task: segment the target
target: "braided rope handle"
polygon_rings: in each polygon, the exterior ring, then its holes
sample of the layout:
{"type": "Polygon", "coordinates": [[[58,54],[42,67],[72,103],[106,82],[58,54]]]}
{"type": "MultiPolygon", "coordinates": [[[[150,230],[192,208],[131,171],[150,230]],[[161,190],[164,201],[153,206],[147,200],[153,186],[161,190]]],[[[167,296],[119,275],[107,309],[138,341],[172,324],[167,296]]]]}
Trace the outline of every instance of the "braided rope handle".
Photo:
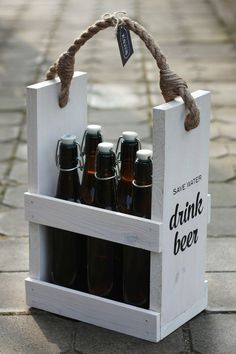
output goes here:
{"type": "Polygon", "coordinates": [[[61,88],[59,96],[59,103],[60,107],[64,107],[67,103],[69,98],[69,91],[74,72],[75,55],[84,44],[98,32],[109,27],[116,27],[116,29],[121,25],[125,26],[130,30],[137,34],[144,42],[146,46],[156,61],[157,65],[160,70],[160,86],[161,92],[166,102],[174,100],[177,96],[181,96],[189,111],[185,119],[185,129],[188,131],[197,127],[200,121],[200,114],[195,102],[188,89],[186,82],[171,70],[164,55],[159,47],[152,37],[143,26],[131,19],[123,12],[115,12],[117,13],[103,15],[102,19],[97,21],[83,32],[81,34],[74,42],[65,53],[62,53],[58,60],[49,69],[46,76],[46,80],[53,79],[58,75],[61,81],[61,88]]]}

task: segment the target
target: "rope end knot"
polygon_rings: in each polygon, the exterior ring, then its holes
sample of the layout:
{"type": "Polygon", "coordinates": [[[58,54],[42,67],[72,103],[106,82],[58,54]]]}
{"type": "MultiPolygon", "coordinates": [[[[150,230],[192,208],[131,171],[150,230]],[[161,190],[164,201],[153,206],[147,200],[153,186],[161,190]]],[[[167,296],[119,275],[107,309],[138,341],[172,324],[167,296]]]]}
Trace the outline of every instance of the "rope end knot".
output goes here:
{"type": "Polygon", "coordinates": [[[189,111],[185,119],[185,127],[186,131],[190,131],[190,130],[195,128],[199,125],[200,119],[200,114],[195,102],[193,98],[189,92],[187,84],[183,79],[173,72],[167,67],[167,68],[160,70],[160,87],[164,98],[166,102],[174,100],[177,96],[181,96],[189,111]]]}

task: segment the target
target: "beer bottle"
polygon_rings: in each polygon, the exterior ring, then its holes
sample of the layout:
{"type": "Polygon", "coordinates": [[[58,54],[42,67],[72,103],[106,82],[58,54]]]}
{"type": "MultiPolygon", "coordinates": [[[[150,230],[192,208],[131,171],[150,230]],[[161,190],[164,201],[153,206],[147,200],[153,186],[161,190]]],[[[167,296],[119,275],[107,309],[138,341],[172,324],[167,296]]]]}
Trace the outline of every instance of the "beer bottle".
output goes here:
{"type": "MultiPolygon", "coordinates": [[[[123,296],[124,302],[140,307],[147,308],[149,307],[149,296],[150,274],[150,251],[144,250],[128,246],[123,246],[123,296]]],[[[135,162],[132,199],[131,213],[139,217],[151,218],[151,200],[152,178],[152,151],[144,149],[137,151],[137,158],[135,162]]]]}
{"type": "MultiPolygon", "coordinates": [[[[103,297],[107,297],[111,298],[114,290],[114,278],[115,256],[115,246],[113,242],[90,237],[88,237],[87,249],[88,275],[88,288],[90,293],[103,297]]],[[[100,208],[116,211],[116,176],[115,169],[116,159],[112,143],[103,142],[98,144],[96,158],[95,189],[93,205],[100,208]]]]}
{"type": "Polygon", "coordinates": [[[84,147],[85,162],[84,169],[81,186],[81,197],[84,203],[88,205],[92,205],[94,200],[95,175],[95,160],[97,145],[102,142],[101,129],[101,125],[88,125],[85,134],[84,138],[85,142],[84,147]]]}
{"type": "MultiPolygon", "coordinates": [[[[134,178],[134,164],[136,156],[136,153],[139,148],[140,144],[139,140],[137,139],[138,133],[131,131],[124,131],[120,139],[122,139],[120,151],[120,159],[121,163],[120,170],[120,177],[118,181],[117,192],[117,208],[119,212],[130,214],[131,210],[132,194],[132,182],[134,178]]],[[[117,146],[117,148],[119,144],[119,140],[117,146]]]]}
{"type": "MultiPolygon", "coordinates": [[[[74,287],[77,276],[78,269],[81,267],[81,255],[83,252],[84,236],[79,235],[65,230],[52,228],[52,268],[51,275],[53,283],[70,288],[74,287]],[[80,250],[79,255],[76,248],[78,241],[80,244],[80,250]]],[[[78,168],[78,150],[75,136],[67,134],[62,137],[58,144],[59,156],[56,157],[58,166],[60,171],[59,174],[57,186],[56,197],[62,199],[69,201],[80,203],[80,186],[77,168],[78,168]]]]}

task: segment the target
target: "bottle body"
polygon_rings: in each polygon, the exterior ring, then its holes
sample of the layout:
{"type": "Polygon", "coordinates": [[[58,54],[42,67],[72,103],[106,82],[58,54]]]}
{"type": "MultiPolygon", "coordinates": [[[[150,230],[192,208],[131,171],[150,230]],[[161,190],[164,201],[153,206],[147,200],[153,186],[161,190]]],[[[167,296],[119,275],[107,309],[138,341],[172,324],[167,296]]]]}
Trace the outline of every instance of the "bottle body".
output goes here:
{"type": "MultiPolygon", "coordinates": [[[[87,254],[88,264],[88,284],[89,292],[95,295],[111,298],[114,298],[114,288],[115,282],[114,278],[115,268],[115,246],[112,242],[95,238],[89,237],[87,246],[88,248],[87,254]]],[[[116,186],[115,163],[115,154],[108,149],[104,152],[99,150],[101,148],[100,145],[109,143],[103,143],[98,145],[98,150],[96,158],[96,176],[94,200],[93,206],[109,210],[116,211],[116,186]]]]}
{"type": "MultiPolygon", "coordinates": [[[[71,232],[65,230],[53,228],[53,239],[52,244],[53,248],[52,267],[52,280],[55,284],[71,288],[75,286],[75,284],[77,277],[78,262],[77,245],[77,235],[71,232]]],[[[79,185],[78,174],[76,170],[69,174],[66,172],[60,172],[58,180],[56,198],[58,198],[75,202],[79,201],[78,197],[79,185]],[[69,187],[70,191],[67,190],[69,187]]]]}
{"type": "MultiPolygon", "coordinates": [[[[79,284],[79,288],[82,289],[82,274],[81,269],[84,262],[83,256],[84,252],[85,237],[65,230],[53,228],[52,231],[52,244],[53,248],[52,253],[52,269],[51,274],[52,282],[59,285],[71,288],[77,288],[78,284],[78,269],[80,274],[79,284]]],[[[74,202],[80,202],[80,186],[78,172],[77,170],[78,158],[77,146],[75,142],[75,137],[67,135],[69,136],[62,137],[59,149],[59,163],[60,169],[57,186],[56,198],[58,198],[74,202]]]]}
{"type": "MultiPolygon", "coordinates": [[[[148,251],[128,246],[124,246],[123,251],[123,298],[125,302],[140,307],[145,308],[149,307],[150,270],[150,252],[148,251]]],[[[140,161],[136,160],[135,165],[135,178],[133,182],[133,196],[131,210],[133,215],[151,219],[151,200],[152,166],[151,159],[140,161]]]]}

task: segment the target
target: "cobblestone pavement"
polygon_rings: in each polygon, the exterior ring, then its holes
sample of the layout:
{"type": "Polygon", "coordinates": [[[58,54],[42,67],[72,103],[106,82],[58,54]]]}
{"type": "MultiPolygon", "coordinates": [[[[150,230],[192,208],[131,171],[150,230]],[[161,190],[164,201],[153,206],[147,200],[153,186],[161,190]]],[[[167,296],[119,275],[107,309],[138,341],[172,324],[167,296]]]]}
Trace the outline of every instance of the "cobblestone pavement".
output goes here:
{"type": "MultiPolygon", "coordinates": [[[[236,249],[235,245],[236,227],[236,102],[235,98],[236,80],[236,49],[223,25],[207,0],[168,0],[128,1],[120,0],[119,5],[115,1],[81,0],[30,0],[0,0],[0,192],[0,353],[106,353],[165,353],[235,354],[236,350],[236,249]],[[151,343],[43,312],[26,308],[24,296],[24,280],[28,271],[28,229],[23,217],[23,192],[27,190],[27,158],[25,114],[25,86],[42,80],[47,69],[60,53],[66,49],[80,32],[105,12],[112,12],[118,9],[126,9],[130,16],[144,24],[159,42],[174,70],[188,82],[191,91],[198,89],[209,89],[212,93],[213,110],[211,128],[210,157],[210,177],[209,190],[212,194],[212,221],[209,227],[207,269],[206,277],[209,281],[209,305],[206,311],[187,323],[158,344],[151,343]]],[[[150,143],[151,127],[151,107],[163,102],[158,89],[158,76],[154,62],[138,39],[133,37],[135,53],[123,70],[112,28],[100,33],[81,50],[77,63],[77,69],[89,72],[89,118],[91,122],[98,121],[104,126],[104,136],[112,141],[124,129],[136,129],[148,147],[150,143]],[[105,107],[109,101],[109,110],[105,107]]]]}

